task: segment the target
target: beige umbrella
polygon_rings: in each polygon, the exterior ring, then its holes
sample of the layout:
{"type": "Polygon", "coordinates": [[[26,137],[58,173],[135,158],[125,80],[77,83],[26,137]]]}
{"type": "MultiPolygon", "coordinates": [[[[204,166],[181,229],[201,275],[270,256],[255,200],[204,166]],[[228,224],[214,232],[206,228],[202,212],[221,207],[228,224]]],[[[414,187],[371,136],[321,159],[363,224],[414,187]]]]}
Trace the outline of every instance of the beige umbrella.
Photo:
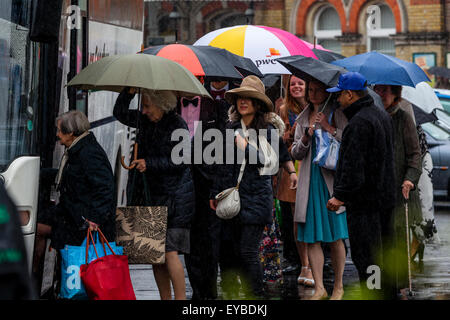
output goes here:
{"type": "Polygon", "coordinates": [[[188,96],[199,95],[211,98],[209,94],[199,80],[189,71],[184,67],[173,61],[162,57],[144,54],[129,54],[127,55],[117,55],[109,56],[89,65],[73,78],[67,85],[76,87],[82,90],[105,90],[109,91],[120,92],[126,87],[131,87],[154,90],[168,90],[173,91],[179,96],[188,96]]]}

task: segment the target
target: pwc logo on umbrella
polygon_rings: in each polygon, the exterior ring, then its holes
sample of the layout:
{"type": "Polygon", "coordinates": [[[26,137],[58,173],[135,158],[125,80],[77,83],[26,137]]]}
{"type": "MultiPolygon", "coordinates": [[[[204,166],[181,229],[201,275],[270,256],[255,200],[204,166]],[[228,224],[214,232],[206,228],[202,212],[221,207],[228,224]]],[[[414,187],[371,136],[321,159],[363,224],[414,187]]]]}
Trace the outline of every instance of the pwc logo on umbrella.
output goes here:
{"type": "Polygon", "coordinates": [[[266,55],[266,57],[279,56],[280,56],[280,54],[279,50],[273,48],[269,48],[269,50],[270,54],[268,55],[266,55]]]}
{"type": "Polygon", "coordinates": [[[271,58],[273,59],[268,59],[257,59],[254,61],[257,67],[259,67],[262,65],[277,64],[277,63],[274,59],[280,57],[281,55],[280,51],[274,48],[269,48],[269,55],[265,55],[266,58],[271,58]],[[271,57],[275,57],[273,58],[271,57]]]}

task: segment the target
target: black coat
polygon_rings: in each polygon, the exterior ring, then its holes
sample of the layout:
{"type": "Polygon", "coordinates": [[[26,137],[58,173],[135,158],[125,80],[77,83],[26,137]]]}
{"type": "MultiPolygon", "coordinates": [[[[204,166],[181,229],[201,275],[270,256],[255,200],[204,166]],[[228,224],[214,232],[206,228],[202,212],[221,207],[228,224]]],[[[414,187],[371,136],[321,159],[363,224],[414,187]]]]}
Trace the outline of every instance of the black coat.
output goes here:
{"type": "MultiPolygon", "coordinates": [[[[149,193],[148,205],[169,205],[168,222],[168,228],[190,228],[195,202],[193,180],[189,164],[174,164],[171,157],[173,148],[178,145],[179,141],[171,141],[172,132],[178,129],[188,130],[186,123],[175,111],[168,112],[156,123],[152,122],[138,111],[128,109],[130,103],[134,96],[122,91],[117,100],[114,109],[114,116],[122,123],[128,126],[136,128],[139,120],[139,132],[137,138],[139,144],[138,153],[138,159],[145,159],[147,168],[145,176],[149,193]]],[[[144,185],[137,181],[131,193],[140,193],[142,198],[144,185]]],[[[139,176],[138,170],[132,170],[130,174],[139,176]]],[[[135,205],[140,203],[129,203],[129,205],[135,205]]]]}
{"type": "MultiPolygon", "coordinates": [[[[244,224],[255,224],[264,225],[272,223],[273,194],[272,183],[272,176],[268,175],[260,175],[258,169],[263,166],[258,155],[257,164],[249,164],[250,148],[254,148],[248,144],[245,153],[247,162],[239,189],[241,204],[241,210],[237,218],[244,224]]],[[[217,172],[211,192],[210,196],[213,200],[217,194],[226,189],[236,186],[241,165],[237,160],[238,152],[234,140],[226,142],[234,144],[234,164],[225,164],[217,166],[217,172]]],[[[280,135],[279,140],[279,164],[292,160],[280,135]]],[[[227,129],[237,130],[242,128],[240,121],[228,123],[227,129]]],[[[267,141],[271,144],[271,130],[276,128],[272,124],[268,124],[267,131],[267,141]]],[[[226,153],[224,149],[224,162],[226,158],[226,153]]]]}
{"type": "Polygon", "coordinates": [[[8,195],[2,183],[0,183],[0,275],[0,300],[15,300],[36,299],[36,294],[28,271],[27,252],[25,246],[22,231],[19,222],[19,217],[16,206],[8,195]]]}
{"type": "Polygon", "coordinates": [[[115,240],[115,211],[116,207],[115,196],[115,185],[113,173],[107,155],[96,139],[93,133],[90,134],[78,141],[78,143],[68,150],[68,160],[64,168],[59,189],[60,193],[59,203],[54,210],[56,217],[52,226],[52,248],[61,249],[67,244],[72,245],[80,245],[86,237],[86,225],[84,219],[97,223],[105,236],[110,242],[115,240]]]}
{"type": "Polygon", "coordinates": [[[343,132],[338,162],[334,182],[334,197],[344,202],[349,212],[374,210],[378,211],[393,208],[395,203],[395,187],[393,141],[393,124],[391,118],[387,112],[378,108],[374,105],[373,100],[370,96],[365,96],[343,110],[349,121],[343,132]]]}

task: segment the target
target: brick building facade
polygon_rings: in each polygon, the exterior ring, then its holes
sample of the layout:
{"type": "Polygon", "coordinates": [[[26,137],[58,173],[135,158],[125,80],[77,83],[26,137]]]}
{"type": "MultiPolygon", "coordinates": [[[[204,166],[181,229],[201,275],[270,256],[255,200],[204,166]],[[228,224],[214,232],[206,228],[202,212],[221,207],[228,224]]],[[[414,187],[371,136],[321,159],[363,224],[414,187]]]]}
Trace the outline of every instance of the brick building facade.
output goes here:
{"type": "Polygon", "coordinates": [[[203,35],[218,28],[247,23],[265,25],[284,29],[312,43],[315,41],[325,47],[348,56],[373,50],[391,54],[408,61],[413,61],[414,56],[416,62],[439,65],[446,65],[450,55],[449,33],[450,29],[450,0],[293,0],[197,1],[150,1],[146,2],[146,24],[145,45],[174,42],[175,26],[178,31],[178,43],[192,43],[203,35]],[[366,25],[369,7],[377,4],[380,17],[378,28],[368,30],[366,25]],[[180,17],[176,20],[168,18],[175,7],[180,17]]]}

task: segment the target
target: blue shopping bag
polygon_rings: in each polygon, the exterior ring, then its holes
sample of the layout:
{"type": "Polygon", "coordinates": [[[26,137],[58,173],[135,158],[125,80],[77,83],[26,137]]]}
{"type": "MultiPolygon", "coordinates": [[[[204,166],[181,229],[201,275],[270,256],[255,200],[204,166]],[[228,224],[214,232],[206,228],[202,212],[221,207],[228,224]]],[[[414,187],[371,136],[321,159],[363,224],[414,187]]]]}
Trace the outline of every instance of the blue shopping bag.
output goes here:
{"type": "MultiPolygon", "coordinates": [[[[340,142],[335,139],[330,133],[323,129],[315,129],[314,134],[316,145],[316,155],[313,160],[313,163],[330,170],[336,170],[338,158],[339,156],[340,142]]],[[[329,118],[328,122],[331,123],[333,112],[331,112],[329,118]]]]}
{"type": "MultiPolygon", "coordinates": [[[[62,249],[60,251],[62,260],[61,263],[61,289],[59,295],[60,298],[77,300],[87,300],[88,297],[80,277],[80,267],[82,264],[86,264],[86,239],[80,246],[75,246],[67,245],[62,249]]],[[[95,243],[99,257],[105,256],[105,249],[106,251],[106,256],[112,254],[108,246],[103,247],[102,243],[98,240],[98,234],[96,231],[95,243]]],[[[123,247],[117,246],[115,242],[108,242],[116,254],[123,255],[123,247]]],[[[90,245],[88,255],[88,263],[97,258],[93,246],[90,245]]]]}

